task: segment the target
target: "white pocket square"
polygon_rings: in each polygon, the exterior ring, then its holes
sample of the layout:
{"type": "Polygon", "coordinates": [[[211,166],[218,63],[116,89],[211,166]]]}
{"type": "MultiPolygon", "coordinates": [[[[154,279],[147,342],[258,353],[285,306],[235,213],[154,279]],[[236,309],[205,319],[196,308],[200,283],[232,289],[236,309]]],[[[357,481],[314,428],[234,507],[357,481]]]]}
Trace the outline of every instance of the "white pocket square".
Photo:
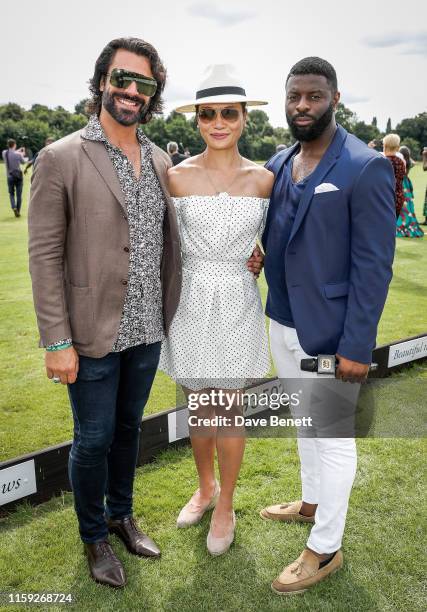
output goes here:
{"type": "Polygon", "coordinates": [[[333,191],[338,191],[339,189],[334,185],[330,183],[322,183],[316,187],[314,192],[315,194],[333,191]]]}

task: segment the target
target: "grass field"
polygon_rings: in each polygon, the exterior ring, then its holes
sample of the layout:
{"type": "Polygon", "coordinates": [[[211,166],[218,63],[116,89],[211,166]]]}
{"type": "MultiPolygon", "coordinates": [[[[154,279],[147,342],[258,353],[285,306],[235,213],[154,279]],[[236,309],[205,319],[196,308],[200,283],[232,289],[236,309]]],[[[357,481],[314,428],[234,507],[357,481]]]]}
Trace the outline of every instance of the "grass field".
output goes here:
{"type": "MultiPolygon", "coordinates": [[[[294,439],[249,440],[236,495],[237,529],[236,543],[227,555],[213,560],[206,551],[205,542],[210,520],[206,516],[200,526],[187,530],[175,529],[176,514],[195,489],[195,470],[189,448],[165,452],[156,462],[138,470],[135,487],[135,515],[160,545],[164,554],[159,562],[130,557],[116,538],[111,539],[126,568],[129,585],[123,592],[111,591],[94,584],[87,576],[70,493],[34,509],[24,504],[13,515],[0,521],[0,592],[71,592],[77,602],[71,608],[79,610],[209,611],[272,612],[285,609],[333,612],[425,610],[424,580],[425,494],[421,475],[425,472],[425,439],[359,439],[359,466],[350,506],[344,543],[345,566],[343,571],[305,595],[284,600],[272,594],[268,585],[278,572],[301,552],[307,538],[308,526],[271,523],[260,520],[257,511],[267,503],[296,499],[300,496],[298,459],[294,439]]],[[[3,170],[0,166],[1,353],[0,414],[0,460],[71,438],[71,420],[66,392],[46,380],[43,373],[43,351],[37,349],[37,337],[27,267],[25,218],[14,219],[8,207],[3,170]]],[[[394,278],[380,327],[379,342],[385,342],[425,331],[427,238],[419,240],[398,239],[394,278]]],[[[382,405],[399,415],[405,412],[403,389],[419,398],[426,383],[426,369],[419,367],[395,376],[381,398],[382,405]]],[[[174,405],[175,393],[173,385],[163,374],[158,374],[147,411],[152,412],[174,405]]],[[[413,172],[419,220],[427,175],[418,166],[413,172]]]]}
{"type": "MultiPolygon", "coordinates": [[[[44,375],[43,351],[37,348],[38,339],[28,271],[26,213],[29,188],[29,178],[25,182],[23,216],[17,220],[11,213],[8,201],[4,169],[1,164],[0,174],[0,377],[0,461],[67,440],[72,437],[72,423],[66,390],[62,385],[54,386],[44,375]]],[[[427,237],[420,239],[398,239],[393,279],[383,316],[380,322],[378,340],[379,344],[424,332],[427,327],[427,319],[425,306],[427,278],[427,237]]],[[[175,386],[167,376],[159,371],[146,410],[148,414],[173,406],[175,402],[175,386]]],[[[411,174],[415,186],[417,214],[420,220],[427,175],[418,164],[411,174]]],[[[264,301],[266,294],[266,284],[263,276],[259,282],[264,301]]]]}

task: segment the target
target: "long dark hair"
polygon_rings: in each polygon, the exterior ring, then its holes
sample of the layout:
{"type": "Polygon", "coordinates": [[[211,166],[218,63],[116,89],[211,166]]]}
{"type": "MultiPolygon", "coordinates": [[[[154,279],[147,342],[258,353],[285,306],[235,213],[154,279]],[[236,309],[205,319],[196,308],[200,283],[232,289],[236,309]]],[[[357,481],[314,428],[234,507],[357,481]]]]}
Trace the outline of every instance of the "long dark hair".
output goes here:
{"type": "Polygon", "coordinates": [[[93,76],[89,82],[89,89],[92,95],[91,99],[87,102],[85,111],[89,114],[95,113],[99,115],[102,104],[102,92],[100,88],[101,79],[106,76],[114,56],[117,50],[122,49],[126,50],[149,59],[151,66],[151,70],[158,85],[156,93],[150,100],[147,111],[142,122],[147,124],[151,119],[154,113],[162,113],[163,105],[163,100],[161,96],[166,82],[166,70],[155,48],[149,43],[137,38],[129,37],[125,38],[118,38],[111,41],[103,49],[96,62],[93,76]]]}
{"type": "Polygon", "coordinates": [[[409,174],[409,170],[413,167],[413,163],[411,159],[411,155],[409,147],[402,145],[399,150],[400,152],[403,156],[405,160],[406,164],[406,172],[407,176],[409,174]]]}

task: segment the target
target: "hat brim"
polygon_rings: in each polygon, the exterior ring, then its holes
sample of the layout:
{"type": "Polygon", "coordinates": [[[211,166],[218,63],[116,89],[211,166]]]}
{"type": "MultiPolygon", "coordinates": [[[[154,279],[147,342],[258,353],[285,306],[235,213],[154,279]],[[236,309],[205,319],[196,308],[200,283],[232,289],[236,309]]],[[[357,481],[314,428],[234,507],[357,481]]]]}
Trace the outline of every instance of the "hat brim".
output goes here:
{"type": "Polygon", "coordinates": [[[229,95],[220,95],[202,98],[198,99],[176,108],[174,110],[179,113],[187,113],[196,112],[196,105],[207,104],[216,104],[239,103],[244,103],[248,106],[259,106],[268,104],[267,101],[252,100],[248,100],[245,96],[235,95],[237,94],[232,95],[228,94],[229,95]]]}

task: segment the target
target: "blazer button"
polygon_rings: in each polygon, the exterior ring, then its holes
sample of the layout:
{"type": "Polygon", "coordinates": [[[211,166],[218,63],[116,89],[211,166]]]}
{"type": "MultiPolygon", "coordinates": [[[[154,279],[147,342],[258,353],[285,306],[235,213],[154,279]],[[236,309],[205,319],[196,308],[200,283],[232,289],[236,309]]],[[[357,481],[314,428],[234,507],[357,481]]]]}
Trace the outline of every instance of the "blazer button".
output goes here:
{"type": "Polygon", "coordinates": [[[121,282],[122,284],[123,285],[127,285],[128,283],[128,281],[124,279],[123,278],[121,282]]]}
{"type": "Polygon", "coordinates": [[[130,251],[129,247],[125,247],[123,248],[124,252],[129,253],[129,249],[130,251]]]}

